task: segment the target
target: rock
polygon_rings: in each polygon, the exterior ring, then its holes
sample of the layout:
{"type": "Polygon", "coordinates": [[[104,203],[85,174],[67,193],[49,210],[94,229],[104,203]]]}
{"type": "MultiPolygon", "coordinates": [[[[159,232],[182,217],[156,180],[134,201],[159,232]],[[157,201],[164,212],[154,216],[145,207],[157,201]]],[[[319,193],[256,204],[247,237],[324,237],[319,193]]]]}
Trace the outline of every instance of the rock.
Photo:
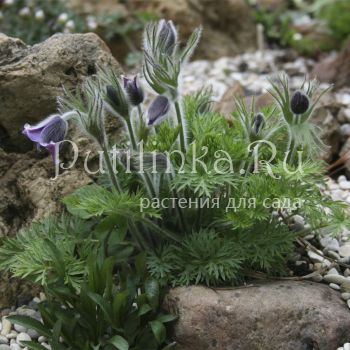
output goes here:
{"type": "Polygon", "coordinates": [[[84,78],[95,73],[100,65],[113,67],[116,71],[120,72],[120,66],[112,56],[105,43],[95,34],[89,33],[87,34],[56,34],[42,43],[32,46],[28,46],[16,39],[0,34],[0,122],[1,140],[5,140],[2,146],[9,150],[24,150],[32,147],[30,142],[25,142],[24,136],[19,136],[19,132],[25,123],[35,123],[57,110],[57,97],[63,94],[62,85],[69,89],[76,88],[84,78]]]}
{"type": "Polygon", "coordinates": [[[310,282],[277,281],[269,283],[262,283],[249,288],[236,288],[221,290],[216,290],[198,286],[176,288],[170,291],[165,299],[164,305],[166,309],[177,314],[179,319],[174,328],[174,339],[180,346],[182,350],[212,350],[217,349],[234,350],[238,349],[243,350],[257,349],[266,350],[278,349],[291,350],[316,349],[323,350],[335,349],[348,339],[348,331],[350,324],[350,312],[338,292],[334,291],[327,286],[310,282]]]}
{"type": "Polygon", "coordinates": [[[14,343],[10,345],[10,349],[13,350],[21,350],[21,349],[20,345],[19,345],[15,343],[14,343]]]}
{"type": "Polygon", "coordinates": [[[14,328],[17,332],[21,333],[22,332],[27,332],[27,328],[22,326],[18,324],[14,324],[14,328]]]}
{"type": "Polygon", "coordinates": [[[310,250],[307,253],[309,257],[312,261],[316,263],[320,263],[324,262],[325,259],[324,258],[321,253],[319,254],[316,253],[310,250]]]}
{"type": "Polygon", "coordinates": [[[332,114],[328,108],[326,108],[327,106],[322,105],[316,109],[312,115],[311,119],[317,126],[321,128],[323,142],[328,146],[325,152],[320,156],[327,161],[331,161],[335,156],[338,156],[340,145],[341,136],[339,124],[337,120],[332,114]]]}
{"type": "Polygon", "coordinates": [[[338,274],[328,274],[323,277],[325,282],[330,283],[341,284],[346,281],[347,281],[346,277],[343,276],[338,274]]]}
{"type": "Polygon", "coordinates": [[[350,85],[350,63],[349,59],[350,53],[350,40],[345,47],[336,55],[331,55],[326,58],[315,66],[312,72],[312,76],[316,77],[323,82],[334,83],[336,88],[339,88],[350,85]]]}
{"type": "Polygon", "coordinates": [[[341,108],[338,113],[337,118],[339,122],[344,123],[350,123],[350,108],[341,108]]]}
{"type": "Polygon", "coordinates": [[[222,97],[220,101],[215,106],[215,110],[223,114],[230,120],[230,117],[233,110],[234,112],[235,106],[235,102],[234,98],[244,97],[245,96],[245,92],[243,87],[242,86],[239,82],[235,82],[232,86],[228,88],[228,89],[222,97]]]}
{"type": "Polygon", "coordinates": [[[344,165],[347,176],[350,176],[350,156],[349,158],[350,152],[350,136],[343,145],[339,153],[339,156],[344,159],[344,165]]]}
{"type": "Polygon", "coordinates": [[[346,244],[344,244],[344,245],[340,247],[339,252],[340,256],[343,257],[350,257],[350,243],[346,244]]]}
{"type": "Polygon", "coordinates": [[[327,275],[339,275],[339,273],[335,268],[331,268],[328,272],[327,275]]]}
{"type": "Polygon", "coordinates": [[[339,187],[343,190],[350,190],[350,181],[344,181],[339,183],[339,187]]]}
{"type": "Polygon", "coordinates": [[[0,350],[11,350],[10,346],[6,344],[1,344],[0,346],[0,350]]]}
{"type": "Polygon", "coordinates": [[[1,335],[6,335],[10,333],[12,326],[11,322],[5,317],[3,317],[2,320],[2,328],[1,335]]]}
{"type": "Polygon", "coordinates": [[[31,337],[27,334],[23,332],[21,333],[19,333],[16,339],[16,342],[20,344],[23,341],[31,341],[31,337]]]}
{"type": "Polygon", "coordinates": [[[5,337],[7,336],[0,336],[0,344],[7,344],[8,342],[8,338],[5,337]]]}
{"type": "Polygon", "coordinates": [[[345,350],[350,350],[350,343],[345,343],[343,347],[344,349],[345,350]]]}
{"type": "Polygon", "coordinates": [[[328,250],[337,251],[339,251],[339,243],[337,239],[327,236],[320,239],[320,243],[322,247],[328,250]]]}
{"type": "Polygon", "coordinates": [[[334,283],[330,283],[329,286],[331,288],[335,290],[340,290],[340,286],[334,283]]]}
{"type": "Polygon", "coordinates": [[[350,293],[342,293],[341,296],[342,299],[346,301],[350,299],[350,293]]]}
{"type": "MultiPolygon", "coordinates": [[[[71,0],[68,4],[78,11],[95,15],[99,13],[108,12],[125,13],[139,11],[147,11],[161,18],[171,19],[180,29],[181,35],[185,38],[189,36],[193,29],[200,25],[204,27],[203,37],[200,44],[195,53],[196,57],[210,59],[214,59],[225,56],[232,56],[256,48],[256,27],[253,8],[248,5],[244,0],[229,0],[221,1],[219,7],[217,3],[212,1],[192,0],[163,1],[155,0],[145,1],[133,0],[129,0],[125,6],[122,2],[111,0],[103,0],[99,1],[91,0],[71,0]]],[[[123,40],[118,35],[109,42],[112,52],[120,59],[126,52],[126,46],[123,40]]],[[[139,35],[133,35],[136,41],[140,41],[139,35]]]]}

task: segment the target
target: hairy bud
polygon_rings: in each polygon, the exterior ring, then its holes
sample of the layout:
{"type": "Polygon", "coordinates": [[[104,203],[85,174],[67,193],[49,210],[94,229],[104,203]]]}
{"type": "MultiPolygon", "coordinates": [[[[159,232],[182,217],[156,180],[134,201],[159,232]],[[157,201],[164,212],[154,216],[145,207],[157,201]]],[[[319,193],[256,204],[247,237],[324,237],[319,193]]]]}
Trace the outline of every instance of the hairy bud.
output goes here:
{"type": "Polygon", "coordinates": [[[160,95],[153,100],[153,101],[149,107],[148,110],[147,114],[148,118],[148,125],[154,125],[154,124],[159,122],[168,112],[170,108],[170,104],[168,98],[164,96],[160,95]]]}
{"type": "Polygon", "coordinates": [[[258,134],[262,127],[264,122],[264,115],[261,113],[259,113],[254,116],[252,128],[256,136],[258,134]]]}
{"type": "Polygon", "coordinates": [[[291,111],[295,114],[302,114],[306,112],[309,108],[309,99],[307,95],[301,91],[297,90],[292,96],[290,105],[291,111]]]}
{"type": "Polygon", "coordinates": [[[160,44],[162,48],[164,48],[166,54],[171,55],[174,53],[177,39],[177,32],[175,27],[172,21],[167,21],[163,19],[159,22],[158,27],[158,41],[160,44]]]}
{"type": "Polygon", "coordinates": [[[128,96],[130,103],[134,106],[136,106],[142,103],[144,99],[144,94],[142,88],[141,88],[137,79],[137,75],[132,79],[130,79],[126,77],[123,77],[124,87],[128,96]]]}

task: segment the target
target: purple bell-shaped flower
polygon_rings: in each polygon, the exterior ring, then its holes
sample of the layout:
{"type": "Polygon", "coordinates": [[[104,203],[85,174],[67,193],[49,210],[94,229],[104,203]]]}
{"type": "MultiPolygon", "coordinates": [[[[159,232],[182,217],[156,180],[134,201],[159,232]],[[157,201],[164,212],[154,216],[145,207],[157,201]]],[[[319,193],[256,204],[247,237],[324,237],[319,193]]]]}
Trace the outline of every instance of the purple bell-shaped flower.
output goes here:
{"type": "Polygon", "coordinates": [[[46,148],[50,153],[55,163],[57,161],[56,156],[57,147],[60,142],[64,140],[67,130],[67,123],[60,115],[56,114],[48,117],[34,126],[27,124],[24,125],[23,134],[27,136],[30,140],[36,143],[40,147],[46,148]]]}

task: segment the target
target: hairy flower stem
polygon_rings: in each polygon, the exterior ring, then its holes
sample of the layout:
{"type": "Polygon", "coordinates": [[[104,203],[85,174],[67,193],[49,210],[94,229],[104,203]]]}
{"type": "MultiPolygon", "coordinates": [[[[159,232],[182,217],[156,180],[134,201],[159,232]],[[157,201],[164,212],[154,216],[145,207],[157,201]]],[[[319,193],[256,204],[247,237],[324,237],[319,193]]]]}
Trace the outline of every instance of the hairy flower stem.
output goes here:
{"type": "Polygon", "coordinates": [[[186,127],[184,118],[183,118],[181,110],[181,102],[178,98],[174,103],[176,112],[177,120],[178,124],[180,128],[179,132],[180,144],[181,151],[185,154],[186,153],[187,145],[187,138],[186,131],[185,127],[186,127]]]}
{"type": "MultiPolygon", "coordinates": [[[[122,193],[122,189],[118,179],[114,171],[111,159],[109,155],[108,147],[107,143],[107,139],[106,135],[104,135],[102,144],[100,145],[104,153],[104,158],[107,165],[109,176],[114,187],[118,193],[122,193]]],[[[149,250],[150,248],[149,244],[148,243],[144,238],[135,223],[129,221],[128,223],[130,234],[135,237],[134,238],[138,245],[140,249],[145,249],[149,250]]]]}
{"type": "Polygon", "coordinates": [[[101,145],[101,147],[104,153],[104,159],[107,166],[110,179],[113,185],[117,191],[118,193],[122,192],[122,189],[118,179],[114,171],[111,159],[109,153],[107,145],[107,141],[105,137],[104,139],[104,141],[101,145]]]}
{"type": "MultiPolygon", "coordinates": [[[[141,177],[144,181],[149,194],[151,198],[157,197],[156,196],[156,192],[154,188],[154,186],[149,175],[150,174],[145,173],[144,174],[140,174],[141,177]]],[[[126,118],[126,122],[130,137],[131,144],[134,151],[137,151],[138,149],[137,145],[134,131],[132,123],[130,118],[126,118]]]]}
{"type": "Polygon", "coordinates": [[[130,118],[126,118],[126,122],[129,133],[131,143],[133,150],[135,150],[137,149],[137,145],[135,136],[133,128],[131,119],[130,118]]]}

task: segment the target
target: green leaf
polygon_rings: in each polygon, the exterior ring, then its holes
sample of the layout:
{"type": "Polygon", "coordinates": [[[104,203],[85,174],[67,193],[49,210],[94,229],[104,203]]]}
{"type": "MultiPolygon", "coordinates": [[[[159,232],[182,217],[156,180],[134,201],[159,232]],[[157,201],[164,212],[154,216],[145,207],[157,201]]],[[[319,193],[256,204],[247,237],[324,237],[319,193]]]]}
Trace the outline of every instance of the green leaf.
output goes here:
{"type": "Polygon", "coordinates": [[[175,321],[178,317],[176,315],[170,314],[162,314],[157,317],[157,320],[163,323],[166,323],[175,321]]]}
{"type": "Polygon", "coordinates": [[[100,307],[104,314],[107,320],[111,323],[113,323],[113,317],[111,308],[108,302],[101,296],[95,293],[89,292],[87,292],[88,297],[93,301],[100,307]]]}
{"type": "Polygon", "coordinates": [[[22,341],[21,344],[22,344],[28,348],[28,349],[33,350],[47,350],[47,348],[46,348],[40,344],[36,342],[32,341],[22,341]]]}
{"type": "Polygon", "coordinates": [[[145,283],[145,293],[149,302],[153,309],[157,309],[159,305],[160,292],[159,289],[159,283],[154,279],[147,279],[145,283]]]}
{"type": "Polygon", "coordinates": [[[14,316],[8,316],[7,319],[11,322],[36,331],[41,335],[45,336],[45,337],[49,338],[51,337],[51,333],[42,323],[35,319],[28,316],[16,315],[14,316]]]}
{"type": "Polygon", "coordinates": [[[129,345],[126,339],[121,336],[117,335],[107,341],[114,346],[119,350],[127,350],[129,349],[129,345]]]}
{"type": "Polygon", "coordinates": [[[151,321],[150,324],[152,331],[158,343],[158,344],[162,344],[165,340],[166,336],[166,330],[163,324],[159,321],[155,320],[156,321],[151,321]]]}

